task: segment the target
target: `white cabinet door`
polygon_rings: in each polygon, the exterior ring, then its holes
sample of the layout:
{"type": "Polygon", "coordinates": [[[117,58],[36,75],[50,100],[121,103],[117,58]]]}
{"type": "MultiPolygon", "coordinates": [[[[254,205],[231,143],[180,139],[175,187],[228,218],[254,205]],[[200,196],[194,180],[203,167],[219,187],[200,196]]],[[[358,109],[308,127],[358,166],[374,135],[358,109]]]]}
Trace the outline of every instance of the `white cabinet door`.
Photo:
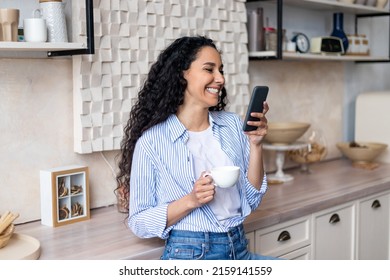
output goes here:
{"type": "Polygon", "coordinates": [[[389,245],[390,209],[389,205],[390,197],[390,193],[383,193],[378,195],[359,201],[358,219],[357,254],[358,259],[372,260],[379,259],[389,259],[389,245]]]}
{"type": "Polygon", "coordinates": [[[329,260],[350,259],[354,259],[355,231],[355,206],[352,202],[322,211],[313,214],[313,241],[312,245],[313,253],[312,255],[314,259],[329,260]]]}

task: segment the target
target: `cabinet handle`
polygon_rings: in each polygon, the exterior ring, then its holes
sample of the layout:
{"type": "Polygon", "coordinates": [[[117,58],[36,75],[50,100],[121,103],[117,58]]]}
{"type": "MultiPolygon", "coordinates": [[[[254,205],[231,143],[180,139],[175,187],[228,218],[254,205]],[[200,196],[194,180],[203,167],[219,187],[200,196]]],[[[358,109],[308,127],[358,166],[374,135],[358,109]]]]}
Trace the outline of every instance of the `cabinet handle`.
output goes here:
{"type": "Polygon", "coordinates": [[[374,200],[371,206],[373,209],[376,209],[381,207],[380,201],[378,200],[374,200]]]}
{"type": "Polygon", "coordinates": [[[330,218],[329,222],[330,224],[334,224],[340,222],[340,218],[338,214],[333,214],[330,218]]]}
{"type": "Polygon", "coordinates": [[[281,242],[286,241],[290,239],[291,239],[290,233],[287,231],[282,231],[279,236],[278,238],[278,242],[281,242]]]}

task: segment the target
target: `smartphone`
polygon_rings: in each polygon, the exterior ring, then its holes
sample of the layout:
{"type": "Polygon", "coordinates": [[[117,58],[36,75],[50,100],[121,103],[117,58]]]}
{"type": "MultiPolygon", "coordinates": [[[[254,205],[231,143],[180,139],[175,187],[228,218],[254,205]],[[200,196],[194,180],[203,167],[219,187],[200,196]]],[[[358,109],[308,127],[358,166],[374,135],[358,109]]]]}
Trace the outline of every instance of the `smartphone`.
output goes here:
{"type": "Polygon", "coordinates": [[[246,121],[257,121],[260,119],[251,116],[252,111],[253,112],[263,112],[263,104],[267,97],[269,89],[267,86],[255,86],[253,90],[248,108],[246,114],[245,119],[243,125],[243,130],[246,131],[250,131],[258,129],[256,128],[258,127],[248,125],[246,121]]]}

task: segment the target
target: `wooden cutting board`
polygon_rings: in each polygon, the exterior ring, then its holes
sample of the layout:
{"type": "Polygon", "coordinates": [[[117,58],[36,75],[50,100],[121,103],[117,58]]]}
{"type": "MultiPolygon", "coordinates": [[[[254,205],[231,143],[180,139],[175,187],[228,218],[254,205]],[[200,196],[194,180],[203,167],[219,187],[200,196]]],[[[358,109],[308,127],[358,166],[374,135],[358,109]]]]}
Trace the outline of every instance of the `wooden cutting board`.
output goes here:
{"type": "Polygon", "coordinates": [[[0,249],[0,260],[35,260],[39,258],[40,254],[40,242],[36,239],[28,235],[22,234],[14,233],[6,246],[0,249]]]}
{"type": "Polygon", "coordinates": [[[383,91],[381,92],[369,92],[361,93],[356,99],[355,122],[355,141],[358,142],[360,141],[386,143],[389,147],[375,159],[375,162],[379,162],[390,163],[390,95],[390,91],[383,91]]]}

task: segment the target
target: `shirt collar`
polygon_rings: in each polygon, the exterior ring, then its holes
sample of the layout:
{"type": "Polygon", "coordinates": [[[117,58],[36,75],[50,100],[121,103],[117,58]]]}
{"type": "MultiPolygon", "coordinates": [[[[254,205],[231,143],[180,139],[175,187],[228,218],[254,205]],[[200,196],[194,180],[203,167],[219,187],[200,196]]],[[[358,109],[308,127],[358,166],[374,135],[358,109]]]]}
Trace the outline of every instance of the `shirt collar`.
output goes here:
{"type": "Polygon", "coordinates": [[[222,114],[218,111],[210,111],[209,114],[210,122],[212,125],[216,125],[220,127],[223,126],[227,126],[228,124],[222,114]]]}
{"type": "Polygon", "coordinates": [[[188,134],[186,129],[184,125],[179,121],[178,117],[174,114],[173,114],[169,116],[166,122],[167,124],[167,126],[170,132],[171,141],[174,142],[180,138],[183,138],[184,136],[184,140],[188,139],[188,134]]]}
{"type": "MultiPolygon", "coordinates": [[[[170,136],[173,143],[174,142],[179,139],[182,138],[185,143],[187,141],[189,136],[185,127],[179,120],[177,116],[173,114],[168,117],[168,118],[166,122],[168,128],[170,132],[170,136]]],[[[209,112],[210,123],[212,127],[215,125],[219,127],[226,126],[228,125],[226,121],[219,112],[218,112],[213,111],[209,112]]]]}

